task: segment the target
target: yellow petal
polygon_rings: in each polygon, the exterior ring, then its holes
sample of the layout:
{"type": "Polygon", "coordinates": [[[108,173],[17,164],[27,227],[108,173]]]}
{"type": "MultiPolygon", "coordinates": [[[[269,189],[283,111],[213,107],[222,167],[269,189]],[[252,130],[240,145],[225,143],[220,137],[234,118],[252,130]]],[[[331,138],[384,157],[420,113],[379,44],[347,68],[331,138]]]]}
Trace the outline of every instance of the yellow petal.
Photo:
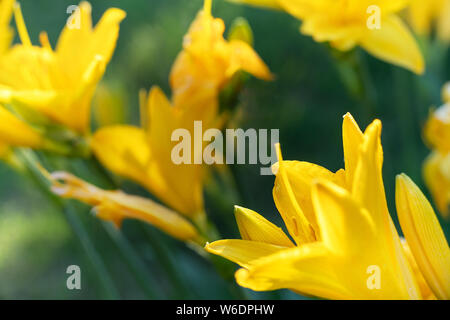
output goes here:
{"type": "Polygon", "coordinates": [[[436,16],[436,1],[430,1],[412,0],[408,12],[409,16],[408,17],[411,24],[416,33],[422,35],[426,35],[430,34],[433,20],[436,16]]]}
{"type": "Polygon", "coordinates": [[[242,286],[257,291],[278,290],[276,289],[288,288],[301,293],[331,299],[351,299],[353,295],[340,285],[333,270],[332,258],[328,250],[320,243],[312,243],[302,246],[284,250],[257,260],[247,269],[240,269],[235,273],[236,281],[242,286]]]}
{"type": "Polygon", "coordinates": [[[393,272],[399,275],[403,278],[399,285],[398,291],[402,292],[401,296],[408,296],[413,299],[417,299],[421,296],[412,272],[412,270],[407,260],[402,247],[399,236],[396,230],[388,209],[386,199],[382,175],[383,152],[381,144],[381,121],[375,120],[366,130],[364,134],[364,141],[360,148],[360,154],[353,182],[352,194],[355,198],[369,213],[379,236],[379,250],[386,253],[391,262],[390,267],[394,270],[393,272]]]}
{"type": "Polygon", "coordinates": [[[102,128],[93,135],[91,143],[91,148],[98,159],[110,170],[117,174],[142,183],[145,178],[145,169],[150,157],[150,151],[147,144],[145,133],[141,129],[131,126],[119,125],[102,128]]]}
{"type": "Polygon", "coordinates": [[[237,206],[235,206],[235,215],[241,236],[243,240],[250,240],[258,242],[262,242],[280,246],[289,247],[295,246],[286,235],[281,228],[278,227],[257,213],[249,209],[237,206]]]}
{"type": "Polygon", "coordinates": [[[376,226],[388,234],[389,226],[389,215],[386,201],[382,174],[383,152],[381,145],[381,122],[375,119],[365,132],[362,145],[355,145],[354,148],[359,152],[358,160],[352,183],[352,193],[357,201],[363,205],[369,211],[376,226]]]}
{"type": "Polygon", "coordinates": [[[0,3],[0,55],[2,55],[9,47],[11,43],[13,37],[13,33],[12,29],[9,24],[11,19],[14,1],[15,0],[1,0],[0,3]]]}
{"type": "Polygon", "coordinates": [[[411,251],[408,244],[404,238],[402,238],[402,243],[405,254],[411,266],[413,271],[422,295],[423,299],[428,300],[436,300],[436,298],[433,293],[431,289],[423,276],[411,251]]]}
{"type": "Polygon", "coordinates": [[[450,152],[450,103],[447,103],[432,112],[429,118],[426,123],[424,130],[424,134],[426,141],[430,144],[433,149],[436,149],[443,153],[450,152]]]}
{"type": "MultiPolygon", "coordinates": [[[[340,180],[334,173],[320,166],[311,163],[298,161],[283,161],[283,166],[296,201],[301,209],[306,218],[313,228],[317,237],[319,234],[319,229],[316,220],[311,198],[311,190],[314,180],[321,179],[332,181],[336,183],[340,180]]],[[[276,190],[277,196],[283,197],[281,195],[277,195],[285,189],[280,188],[276,190]]]]}
{"type": "Polygon", "coordinates": [[[363,134],[360,129],[358,125],[350,113],[347,113],[344,117],[342,129],[343,142],[345,165],[345,171],[347,187],[350,191],[351,190],[355,172],[357,166],[359,154],[359,149],[363,141],[363,134]]]}
{"type": "MultiPolygon", "coordinates": [[[[75,28],[66,26],[61,33],[55,50],[61,65],[65,67],[72,80],[80,78],[82,74],[97,55],[101,57],[107,65],[114,50],[118,36],[120,22],[125,18],[126,14],[123,10],[112,8],[108,9],[103,15],[94,29],[92,28],[91,13],[91,5],[84,1],[80,3],[79,20],[80,24],[79,28],[75,28]]],[[[73,13],[76,15],[77,11],[73,13]]]]}
{"type": "Polygon", "coordinates": [[[175,212],[148,199],[126,194],[120,191],[105,191],[85,182],[66,172],[55,172],[50,177],[52,184],[52,191],[61,197],[77,199],[93,206],[99,218],[115,223],[117,227],[121,225],[122,220],[128,218],[137,219],[151,224],[172,236],[181,240],[195,240],[198,236],[197,231],[191,223],[180,215],[175,212]]]}
{"type": "Polygon", "coordinates": [[[277,144],[278,162],[278,166],[276,174],[275,184],[273,190],[273,196],[275,204],[285,223],[289,233],[293,238],[297,244],[301,244],[314,241],[316,240],[315,232],[311,224],[306,217],[301,208],[296,198],[294,193],[286,171],[286,167],[281,155],[281,152],[277,144]]]}
{"type": "MultiPolygon", "coordinates": [[[[148,103],[148,113],[150,120],[148,133],[148,137],[153,157],[161,174],[169,188],[173,198],[168,199],[171,206],[178,211],[191,217],[203,212],[203,185],[204,167],[200,164],[195,164],[194,160],[202,156],[202,148],[196,149],[194,138],[194,121],[199,120],[196,113],[191,113],[186,110],[182,111],[172,106],[161,89],[157,87],[153,87],[149,94],[148,103]],[[172,150],[180,142],[176,141],[172,141],[172,133],[178,129],[185,129],[190,133],[191,141],[190,145],[191,149],[191,163],[187,163],[175,164],[172,159],[172,150]]],[[[207,123],[202,123],[203,130],[207,129],[207,123]]]]}
{"type": "Polygon", "coordinates": [[[0,140],[4,143],[8,144],[12,146],[18,146],[38,148],[43,145],[43,140],[39,133],[2,106],[0,104],[0,140]]]}
{"type": "Polygon", "coordinates": [[[410,178],[403,174],[397,177],[396,194],[396,200],[397,210],[401,226],[412,253],[423,275],[436,296],[441,299],[450,299],[450,250],[444,234],[441,227],[431,206],[423,194],[410,178]]]}
{"type": "Polygon", "coordinates": [[[360,45],[371,54],[380,59],[408,69],[418,74],[422,74],[425,69],[424,60],[416,42],[409,30],[399,17],[392,15],[382,19],[380,29],[367,30],[366,34],[360,39],[360,45]]]}
{"type": "Polygon", "coordinates": [[[206,245],[205,248],[208,252],[221,256],[244,267],[248,267],[255,263],[259,259],[280,251],[286,249],[286,247],[282,247],[268,243],[244,240],[231,239],[229,240],[220,240],[206,245]]]}
{"type": "Polygon", "coordinates": [[[445,155],[438,152],[432,152],[427,158],[423,166],[423,175],[426,183],[432,195],[436,205],[439,211],[444,217],[448,217],[450,212],[449,208],[450,200],[450,169],[445,170],[446,168],[450,168],[450,153],[445,155]]]}
{"type": "Polygon", "coordinates": [[[243,70],[259,78],[266,80],[271,80],[274,78],[269,69],[263,61],[249,44],[239,40],[233,40],[229,42],[230,53],[231,51],[229,66],[226,73],[229,77],[233,76],[236,71],[243,70]]]}
{"type": "Polygon", "coordinates": [[[312,15],[318,12],[325,14],[328,12],[327,8],[324,6],[328,6],[329,10],[331,6],[328,0],[318,0],[314,1],[304,0],[278,0],[279,5],[286,11],[290,14],[299,19],[303,19],[312,15]]]}
{"type": "Polygon", "coordinates": [[[444,0],[444,3],[438,16],[437,27],[437,31],[439,38],[446,42],[450,42],[450,0],[444,0]]]}
{"type": "Polygon", "coordinates": [[[442,88],[442,100],[446,103],[450,103],[450,82],[447,82],[442,88]]]}
{"type": "Polygon", "coordinates": [[[278,2],[280,2],[277,0],[229,0],[230,2],[241,3],[250,5],[255,6],[266,7],[271,9],[275,9],[282,10],[282,8],[278,2]]]}
{"type": "Polygon", "coordinates": [[[163,202],[172,204],[173,197],[172,192],[166,182],[161,175],[157,164],[153,161],[152,152],[149,147],[146,132],[133,126],[121,125],[102,128],[93,135],[91,143],[91,148],[102,164],[115,173],[121,176],[128,178],[137,182],[146,188],[163,202]]]}
{"type": "Polygon", "coordinates": [[[335,252],[341,255],[355,255],[362,254],[363,251],[368,251],[376,249],[376,242],[377,236],[375,227],[369,214],[352,198],[351,194],[344,189],[326,180],[320,180],[312,187],[312,197],[318,221],[320,227],[321,237],[325,244],[335,252]]]}

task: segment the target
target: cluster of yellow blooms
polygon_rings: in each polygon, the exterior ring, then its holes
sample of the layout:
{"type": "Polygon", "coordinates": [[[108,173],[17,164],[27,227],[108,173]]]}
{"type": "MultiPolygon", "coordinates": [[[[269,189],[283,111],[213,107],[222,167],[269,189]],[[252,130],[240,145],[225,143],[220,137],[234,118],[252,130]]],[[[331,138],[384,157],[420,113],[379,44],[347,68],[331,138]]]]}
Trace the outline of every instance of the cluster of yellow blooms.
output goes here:
{"type": "MultiPolygon", "coordinates": [[[[211,14],[212,0],[207,0],[184,37],[183,48],[173,65],[170,75],[171,100],[157,86],[140,92],[141,126],[121,125],[106,126],[91,134],[90,129],[91,99],[114,51],[119,32],[119,25],[126,15],[124,11],[114,8],[107,10],[96,26],[92,27],[90,3],[82,2],[79,8],[80,28],[65,26],[53,50],[45,32],[40,34],[40,46],[32,46],[19,5],[12,0],[0,0],[0,104],[0,157],[6,157],[12,147],[27,147],[57,151],[66,151],[67,143],[48,134],[56,128],[73,139],[85,139],[93,153],[105,167],[114,173],[139,183],[164,204],[118,191],[102,190],[66,172],[48,174],[54,193],[66,198],[75,198],[91,205],[99,218],[110,221],[119,227],[123,219],[132,218],[146,221],[178,239],[203,245],[210,239],[205,231],[206,217],[203,198],[203,184],[206,173],[204,165],[172,163],[171,152],[175,144],[171,139],[173,130],[182,128],[193,132],[194,121],[202,121],[204,127],[222,127],[223,123],[219,109],[219,93],[240,70],[265,80],[274,79],[269,69],[250,45],[238,37],[225,40],[225,23],[211,14]],[[13,32],[8,24],[14,15],[21,44],[11,45],[13,32]]],[[[216,241],[206,244],[206,250],[239,264],[242,268],[236,272],[236,280],[242,286],[257,290],[287,288],[303,294],[333,299],[450,299],[450,249],[431,205],[416,185],[404,174],[397,176],[396,201],[397,211],[405,239],[400,238],[388,211],[382,177],[383,152],[381,144],[381,121],[375,120],[363,133],[348,113],[343,120],[343,140],[345,168],[334,173],[320,166],[304,162],[283,160],[278,144],[278,163],[272,167],[276,177],[272,196],[285,224],[288,234],[255,212],[241,207],[234,208],[241,239],[216,241]],[[380,269],[382,280],[378,290],[372,290],[366,281],[368,269],[375,266],[380,269]]],[[[285,11],[302,21],[301,32],[344,52],[358,46],[378,58],[421,74],[425,70],[424,60],[414,37],[399,15],[401,10],[409,7],[410,21],[417,33],[428,33],[435,19],[440,38],[450,39],[450,0],[421,1],[391,0],[232,0],[285,11]],[[372,5],[380,7],[382,28],[367,28],[367,8],[372,5]]],[[[424,133],[435,151],[425,163],[425,177],[440,210],[447,215],[450,195],[450,91],[448,85],[444,91],[445,105],[433,113],[424,133]]]]}
{"type": "Polygon", "coordinates": [[[333,299],[413,299],[450,298],[450,249],[432,207],[416,185],[404,174],[397,176],[396,204],[399,218],[406,240],[402,243],[389,214],[386,201],[382,176],[383,151],[381,144],[381,121],[375,120],[363,133],[350,114],[346,114],[343,123],[343,141],[345,161],[345,168],[334,173],[320,166],[305,162],[283,160],[279,151],[279,161],[273,168],[276,178],[272,196],[293,241],[279,228],[254,211],[236,206],[236,219],[243,240],[220,240],[205,246],[209,252],[220,255],[238,264],[243,268],[236,272],[236,280],[240,285],[256,290],[269,290],[288,288],[300,293],[333,299]],[[380,286],[375,290],[367,284],[367,271],[370,266],[377,266],[382,274],[380,286]]]}

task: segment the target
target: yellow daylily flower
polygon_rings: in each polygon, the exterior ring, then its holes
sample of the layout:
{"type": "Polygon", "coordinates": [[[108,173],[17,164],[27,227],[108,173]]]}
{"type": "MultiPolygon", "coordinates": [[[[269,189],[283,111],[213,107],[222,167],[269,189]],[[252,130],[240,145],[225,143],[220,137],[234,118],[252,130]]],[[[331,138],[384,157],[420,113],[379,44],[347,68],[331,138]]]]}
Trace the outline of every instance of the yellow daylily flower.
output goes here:
{"type": "Polygon", "coordinates": [[[193,134],[194,120],[202,121],[192,109],[180,109],[173,107],[162,91],[157,87],[153,87],[147,98],[145,92],[141,92],[142,128],[126,125],[119,125],[106,127],[99,130],[93,135],[91,145],[93,152],[106,167],[115,173],[133,180],[144,186],[153,194],[170,207],[183,214],[193,218],[204,214],[203,205],[202,183],[203,177],[203,166],[195,164],[175,164],[171,158],[172,149],[179,142],[171,140],[172,132],[177,129],[186,129],[193,134]]]}
{"type": "Polygon", "coordinates": [[[412,0],[408,10],[410,23],[416,32],[421,35],[429,35],[432,31],[433,26],[435,25],[437,34],[440,39],[446,42],[450,42],[450,0],[429,0],[425,1],[421,0],[412,0]]]}
{"type": "MultiPolygon", "coordinates": [[[[255,212],[247,209],[236,207],[236,215],[242,240],[220,240],[207,245],[205,250],[229,259],[243,267],[234,274],[239,285],[258,291],[288,288],[300,293],[333,299],[409,299],[434,298],[431,289],[438,298],[444,297],[441,292],[447,290],[444,283],[448,277],[448,244],[446,248],[442,238],[442,231],[431,212],[420,212],[412,205],[419,199],[424,207],[426,200],[413,192],[410,185],[398,190],[397,204],[401,212],[406,240],[415,259],[405,250],[389,214],[382,177],[383,152],[381,144],[381,122],[377,119],[362,133],[351,115],[346,114],[343,123],[343,139],[345,168],[334,173],[320,166],[305,162],[283,160],[278,146],[279,161],[273,168],[276,177],[273,195],[276,206],[282,217],[289,235],[255,212]],[[424,243],[432,236],[426,230],[440,237],[434,244],[424,243]],[[409,262],[418,260],[416,265],[409,262]]],[[[398,178],[399,183],[407,179],[403,176],[398,178]]]]}
{"type": "Polygon", "coordinates": [[[89,130],[90,102],[96,86],[102,76],[114,50],[119,30],[119,23],[125,18],[125,12],[115,8],[108,9],[102,17],[96,27],[92,29],[91,12],[91,5],[86,2],[81,2],[72,19],[79,20],[79,26],[66,25],[60,36],[55,51],[51,48],[46,33],[41,33],[40,38],[41,46],[32,46],[19,6],[15,7],[15,18],[22,44],[14,46],[6,52],[0,61],[0,102],[7,103],[17,106],[24,106],[41,113],[55,122],[83,134],[89,130]]]}
{"type": "Polygon", "coordinates": [[[66,198],[75,198],[93,206],[94,213],[101,219],[112,222],[119,228],[124,219],[138,219],[149,223],[157,227],[175,238],[185,241],[200,241],[199,236],[194,226],[186,219],[177,213],[149,199],[126,194],[120,191],[106,191],[98,188],[66,172],[56,172],[50,175],[46,174],[49,179],[52,183],[52,191],[59,196],[66,198]]]}
{"type": "Polygon", "coordinates": [[[170,76],[170,83],[172,90],[172,101],[175,107],[183,106],[185,108],[198,108],[207,109],[210,114],[215,115],[217,107],[219,92],[237,71],[242,70],[262,79],[271,80],[272,76],[267,66],[249,44],[241,40],[233,39],[228,41],[223,38],[225,27],[223,19],[215,18],[211,15],[211,6],[212,0],[205,0],[203,9],[198,14],[184,38],[183,49],[179,54],[172,68],[170,76]]]}
{"type": "Polygon", "coordinates": [[[10,45],[13,37],[13,31],[9,24],[11,19],[14,0],[0,0],[0,56],[6,52],[10,45]]]}
{"type": "Polygon", "coordinates": [[[350,50],[356,46],[360,46],[375,57],[410,70],[421,75],[424,71],[424,60],[416,42],[408,28],[397,14],[408,5],[408,0],[318,0],[314,1],[302,0],[232,0],[232,2],[244,3],[283,10],[302,21],[301,32],[312,37],[319,42],[328,42],[335,48],[342,51],[350,50]]]}
{"type": "Polygon", "coordinates": [[[431,114],[424,128],[424,137],[431,147],[433,151],[424,162],[423,171],[425,181],[428,187],[431,192],[439,212],[445,217],[449,217],[450,193],[450,93],[450,84],[446,84],[443,89],[443,99],[446,103],[433,112],[431,114]]]}

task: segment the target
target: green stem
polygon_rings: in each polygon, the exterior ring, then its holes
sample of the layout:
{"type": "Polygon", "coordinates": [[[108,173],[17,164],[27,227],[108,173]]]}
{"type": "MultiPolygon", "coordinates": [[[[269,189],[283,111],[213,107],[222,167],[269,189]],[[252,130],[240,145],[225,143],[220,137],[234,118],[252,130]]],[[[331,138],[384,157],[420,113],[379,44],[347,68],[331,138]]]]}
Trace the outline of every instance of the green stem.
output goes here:
{"type": "Polygon", "coordinates": [[[158,261],[162,266],[168,277],[173,285],[175,294],[173,298],[176,299],[188,298],[189,299],[193,297],[192,293],[187,289],[183,280],[180,274],[174,266],[174,264],[171,258],[168,253],[172,250],[164,243],[157,234],[142,224],[140,224],[141,228],[148,239],[149,244],[155,253],[158,261]]]}
{"type": "Polygon", "coordinates": [[[22,161],[25,166],[30,177],[44,194],[46,194],[55,206],[61,209],[73,231],[77,236],[93,267],[97,275],[102,287],[104,296],[107,299],[119,299],[120,297],[117,289],[101,257],[93,245],[88,233],[78,216],[72,207],[65,203],[58,197],[49,191],[49,182],[42,174],[37,164],[39,163],[33,151],[25,149],[17,149],[16,154],[22,161]]]}
{"type": "Polygon", "coordinates": [[[159,286],[154,280],[148,273],[146,265],[142,262],[141,258],[135,250],[127,238],[118,230],[110,223],[104,221],[102,224],[104,228],[119,250],[119,251],[129,267],[137,282],[149,299],[156,299],[158,296],[155,289],[159,286]]]}
{"type": "MultiPolygon", "coordinates": [[[[149,299],[156,299],[158,296],[155,289],[159,286],[150,275],[147,270],[147,267],[128,239],[109,222],[102,221],[101,225],[102,225],[108,235],[119,251],[119,252],[128,266],[137,283],[149,299]]],[[[111,187],[115,187],[115,183],[99,164],[92,161],[97,173],[106,180],[107,183],[111,185],[111,187]]],[[[73,169],[75,174],[77,170],[76,165],[73,169]]]]}

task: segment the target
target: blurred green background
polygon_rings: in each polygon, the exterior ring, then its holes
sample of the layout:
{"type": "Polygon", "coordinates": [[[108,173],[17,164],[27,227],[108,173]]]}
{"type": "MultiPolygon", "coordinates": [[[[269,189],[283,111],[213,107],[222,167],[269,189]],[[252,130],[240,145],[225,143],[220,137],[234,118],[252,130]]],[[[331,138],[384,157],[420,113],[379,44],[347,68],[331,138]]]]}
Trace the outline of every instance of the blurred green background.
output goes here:
{"type": "MultiPolygon", "coordinates": [[[[341,137],[342,116],[349,110],[363,129],[376,117],[383,121],[384,171],[386,191],[392,215],[395,215],[394,196],[394,180],[397,173],[405,172],[424,189],[420,166],[429,152],[421,139],[422,128],[431,107],[441,105],[440,90],[445,81],[450,80],[450,57],[447,50],[437,43],[420,41],[427,60],[427,73],[421,77],[377,60],[358,50],[354,53],[363,62],[365,87],[369,89],[369,99],[362,99],[350,92],[342,77],[349,70],[337,68],[339,58],[324,45],[298,33],[299,22],[287,14],[231,4],[225,1],[214,0],[213,15],[224,19],[228,28],[236,17],[245,16],[254,30],[255,48],[277,77],[272,83],[251,78],[241,96],[242,110],[240,127],[245,128],[280,128],[280,140],[285,159],[302,160],[320,164],[334,171],[344,166],[341,137]]],[[[88,207],[75,202],[72,204],[87,214],[76,213],[87,230],[116,288],[117,296],[105,289],[65,215],[42,194],[30,181],[0,162],[0,299],[86,299],[116,297],[127,299],[168,298],[228,299],[233,297],[233,288],[215,273],[211,264],[181,243],[170,238],[152,227],[136,221],[125,221],[122,231],[125,242],[111,242],[111,235],[89,211],[88,207]],[[136,278],[116,243],[128,244],[142,263],[141,278],[136,278]],[[66,267],[73,264],[80,265],[82,273],[82,290],[69,291],[66,287],[66,267]]],[[[109,87],[123,93],[127,108],[127,122],[138,124],[138,89],[159,85],[169,95],[168,77],[171,66],[181,48],[182,38],[202,4],[202,0],[155,0],[117,1],[96,0],[91,2],[95,22],[109,6],[120,7],[128,13],[122,25],[116,51],[103,80],[109,87]]],[[[243,165],[233,167],[242,194],[238,204],[253,209],[282,226],[272,199],[273,176],[259,176],[259,166],[243,165]]],[[[46,29],[53,47],[68,16],[66,9],[73,1],[21,0],[22,10],[33,42],[37,44],[39,32],[46,29]]],[[[219,199],[213,194],[207,196],[207,209],[212,219],[216,221],[224,238],[237,238],[238,234],[233,215],[233,200],[219,199]]],[[[304,298],[286,290],[273,293],[256,293],[245,289],[248,298],[267,298],[300,299],[304,298]]],[[[146,193],[131,182],[118,180],[125,191],[137,194],[146,193]]],[[[89,170],[81,170],[82,177],[101,186],[103,182],[89,177],[89,170]]],[[[448,239],[450,234],[449,224],[441,220],[448,239]]],[[[73,159],[75,167],[82,160],[73,159]]]]}

